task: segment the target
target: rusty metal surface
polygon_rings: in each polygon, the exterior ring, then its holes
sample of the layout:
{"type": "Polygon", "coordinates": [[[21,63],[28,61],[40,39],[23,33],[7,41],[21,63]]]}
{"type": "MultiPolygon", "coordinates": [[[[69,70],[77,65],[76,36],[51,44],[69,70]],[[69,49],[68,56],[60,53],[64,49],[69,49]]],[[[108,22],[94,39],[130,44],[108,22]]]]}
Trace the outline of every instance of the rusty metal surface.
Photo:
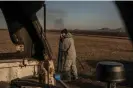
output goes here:
{"type": "Polygon", "coordinates": [[[18,61],[14,62],[7,62],[9,61],[5,62],[1,62],[0,65],[0,81],[10,82],[12,80],[18,78],[25,78],[33,76],[37,76],[38,70],[37,71],[38,66],[38,62],[36,61],[27,61],[29,60],[25,61],[25,65],[24,67],[23,62],[16,62],[18,61]]]}

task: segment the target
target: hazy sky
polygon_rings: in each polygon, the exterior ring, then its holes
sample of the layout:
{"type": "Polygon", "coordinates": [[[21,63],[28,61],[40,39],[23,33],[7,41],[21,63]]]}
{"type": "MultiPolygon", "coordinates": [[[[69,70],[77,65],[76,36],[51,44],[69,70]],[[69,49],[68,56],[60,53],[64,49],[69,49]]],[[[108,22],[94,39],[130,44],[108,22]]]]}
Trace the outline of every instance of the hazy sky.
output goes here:
{"type": "Polygon", "coordinates": [[[88,29],[92,29],[104,27],[116,28],[124,26],[123,25],[116,7],[113,2],[109,1],[48,1],[47,3],[46,1],[47,7],[47,26],[48,28],[52,28],[56,27],[57,24],[62,22],[62,26],[64,23],[64,27],[69,28],[77,28],[88,29]],[[57,17],[58,17],[60,16],[62,20],[58,21],[56,21],[57,17]]]}
{"type": "MultiPolygon", "coordinates": [[[[47,17],[46,15],[47,21],[46,19],[47,28],[64,28],[62,27],[74,29],[76,28],[83,29],[93,29],[100,28],[104,27],[115,28],[123,27],[122,22],[119,15],[116,7],[113,2],[109,1],[46,1],[47,12],[46,10],[47,17]]],[[[7,28],[5,20],[3,17],[3,15],[0,10],[0,28],[7,28]]],[[[38,11],[37,15],[42,25],[43,25],[43,9],[39,10],[41,11],[38,11]]]]}

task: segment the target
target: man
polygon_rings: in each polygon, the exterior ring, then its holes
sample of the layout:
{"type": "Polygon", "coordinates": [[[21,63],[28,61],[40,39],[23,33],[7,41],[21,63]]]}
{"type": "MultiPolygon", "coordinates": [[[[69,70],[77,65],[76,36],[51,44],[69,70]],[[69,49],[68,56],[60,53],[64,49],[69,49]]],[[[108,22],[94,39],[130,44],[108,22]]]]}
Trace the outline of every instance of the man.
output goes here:
{"type": "Polygon", "coordinates": [[[63,38],[61,34],[60,36],[59,42],[58,55],[58,60],[57,64],[58,62],[57,67],[57,72],[62,72],[63,66],[63,56],[62,58],[63,53],[61,52],[62,48],[62,46],[63,38]]]}
{"type": "Polygon", "coordinates": [[[69,81],[71,81],[71,72],[73,74],[73,78],[74,80],[78,79],[77,69],[76,64],[76,52],[73,38],[71,33],[68,32],[67,29],[63,29],[61,32],[62,38],[63,40],[62,45],[62,49],[64,60],[64,67],[63,68],[65,69],[63,69],[65,73],[65,79],[69,81]]]}

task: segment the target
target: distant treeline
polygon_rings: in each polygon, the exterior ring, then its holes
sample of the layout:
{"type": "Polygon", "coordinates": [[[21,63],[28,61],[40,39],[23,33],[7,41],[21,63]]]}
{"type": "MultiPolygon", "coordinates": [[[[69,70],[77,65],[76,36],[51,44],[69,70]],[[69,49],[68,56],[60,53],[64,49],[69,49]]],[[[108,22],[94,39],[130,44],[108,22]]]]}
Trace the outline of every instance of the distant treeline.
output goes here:
{"type": "MultiPolygon", "coordinates": [[[[96,35],[109,36],[113,36],[124,37],[128,37],[128,34],[126,32],[112,31],[103,31],[99,30],[101,31],[97,30],[92,31],[94,30],[69,30],[69,32],[72,32],[70,33],[77,35],[75,34],[82,35],[96,35]]],[[[62,31],[60,30],[47,30],[47,32],[61,33],[60,32],[62,31]]],[[[0,29],[2,31],[9,31],[6,29],[0,29]]]]}
{"type": "MultiPolygon", "coordinates": [[[[125,37],[126,37],[129,35],[125,32],[111,31],[101,31],[93,30],[95,31],[91,30],[69,30],[69,32],[71,32],[73,34],[77,34],[90,35],[98,35],[111,36],[125,37]]],[[[47,32],[51,32],[60,33],[61,30],[47,30],[47,32]]]]}

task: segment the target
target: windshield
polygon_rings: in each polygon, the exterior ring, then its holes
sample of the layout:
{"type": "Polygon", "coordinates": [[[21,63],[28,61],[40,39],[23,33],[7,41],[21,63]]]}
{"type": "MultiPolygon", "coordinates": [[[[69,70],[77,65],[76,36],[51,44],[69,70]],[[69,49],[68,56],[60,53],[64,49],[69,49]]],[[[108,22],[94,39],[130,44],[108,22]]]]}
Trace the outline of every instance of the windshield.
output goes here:
{"type": "MultiPolygon", "coordinates": [[[[133,71],[133,61],[132,63],[133,57],[133,47],[129,37],[125,29],[126,29],[121,18],[118,10],[113,2],[109,1],[46,1],[46,22],[47,36],[47,40],[48,40],[54,55],[56,57],[56,61],[55,66],[58,67],[58,61],[60,58],[60,47],[61,43],[60,34],[61,30],[65,28],[68,30],[69,34],[71,33],[72,36],[67,35],[70,40],[72,43],[74,48],[72,50],[76,53],[70,52],[72,51],[67,52],[68,57],[74,57],[76,58],[75,65],[77,68],[79,78],[80,79],[73,82],[67,83],[73,88],[98,88],[105,87],[105,82],[100,82],[96,77],[96,67],[98,62],[103,61],[115,61],[120,62],[124,65],[126,74],[126,78],[127,80],[122,83],[117,85],[121,88],[132,88],[133,86],[133,75],[132,77],[133,71]]],[[[16,51],[16,47],[15,46],[11,41],[9,34],[8,28],[4,17],[0,9],[0,53],[14,52],[16,51]]],[[[44,8],[41,8],[37,13],[37,19],[38,17],[40,23],[44,30],[44,8]]],[[[26,46],[31,49],[32,48],[32,42],[30,38],[29,40],[31,41],[25,40],[31,43],[26,46]]],[[[32,52],[31,50],[27,50],[27,51],[31,51],[32,52]]]]}

